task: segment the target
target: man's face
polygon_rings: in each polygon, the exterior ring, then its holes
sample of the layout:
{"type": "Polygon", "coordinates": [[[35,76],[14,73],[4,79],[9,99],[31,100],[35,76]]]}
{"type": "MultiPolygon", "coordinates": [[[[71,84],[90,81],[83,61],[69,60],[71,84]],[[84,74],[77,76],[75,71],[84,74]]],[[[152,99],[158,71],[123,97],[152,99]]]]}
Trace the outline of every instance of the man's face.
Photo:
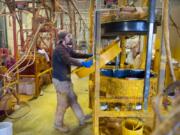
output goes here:
{"type": "Polygon", "coordinates": [[[67,34],[65,38],[65,41],[66,45],[72,45],[73,43],[72,38],[72,34],[67,34]]]}

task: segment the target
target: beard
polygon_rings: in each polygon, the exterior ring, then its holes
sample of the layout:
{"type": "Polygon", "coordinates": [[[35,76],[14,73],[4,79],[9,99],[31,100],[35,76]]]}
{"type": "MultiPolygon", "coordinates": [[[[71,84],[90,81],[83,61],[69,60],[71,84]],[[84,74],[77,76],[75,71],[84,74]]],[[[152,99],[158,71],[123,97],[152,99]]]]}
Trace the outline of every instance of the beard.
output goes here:
{"type": "Polygon", "coordinates": [[[73,45],[73,40],[71,39],[70,41],[65,44],[67,45],[73,45]]]}

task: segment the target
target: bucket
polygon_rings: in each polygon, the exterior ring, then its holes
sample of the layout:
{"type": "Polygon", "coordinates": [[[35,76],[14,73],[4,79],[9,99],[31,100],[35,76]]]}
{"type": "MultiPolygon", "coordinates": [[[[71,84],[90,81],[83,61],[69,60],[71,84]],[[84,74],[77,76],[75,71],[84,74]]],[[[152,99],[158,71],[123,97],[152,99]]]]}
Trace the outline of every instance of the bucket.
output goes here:
{"type": "Polygon", "coordinates": [[[122,124],[122,135],[143,135],[143,122],[137,119],[127,119],[123,121],[122,124]]]}
{"type": "Polygon", "coordinates": [[[0,122],[0,135],[13,135],[12,130],[12,123],[10,122],[0,122]]]}

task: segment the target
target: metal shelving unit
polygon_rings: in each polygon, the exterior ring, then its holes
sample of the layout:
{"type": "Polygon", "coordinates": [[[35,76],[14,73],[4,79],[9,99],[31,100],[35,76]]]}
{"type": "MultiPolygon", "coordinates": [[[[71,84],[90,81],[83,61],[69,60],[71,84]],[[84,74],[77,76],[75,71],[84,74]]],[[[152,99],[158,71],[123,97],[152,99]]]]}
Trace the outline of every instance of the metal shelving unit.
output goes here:
{"type": "MultiPolygon", "coordinates": [[[[155,10],[156,0],[149,0],[150,5],[149,6],[149,21],[144,22],[140,21],[139,23],[143,23],[143,25],[138,25],[145,28],[144,31],[128,31],[128,29],[134,21],[126,23],[123,24],[126,25],[126,29],[122,30],[119,34],[129,34],[127,33],[136,34],[146,34],[148,37],[147,43],[146,58],[145,78],[144,79],[144,105],[142,110],[140,111],[118,111],[120,112],[114,111],[101,111],[100,108],[101,102],[107,101],[109,100],[103,99],[103,101],[100,97],[100,59],[101,31],[101,24],[100,19],[102,11],[106,11],[106,9],[100,9],[100,1],[97,0],[96,3],[95,17],[94,18],[95,20],[94,25],[95,23],[94,32],[94,36],[95,44],[94,51],[96,63],[95,70],[95,82],[94,103],[94,116],[93,121],[94,119],[93,126],[94,130],[93,134],[95,135],[99,135],[100,134],[99,127],[99,119],[102,117],[151,117],[153,113],[152,108],[148,106],[149,87],[150,85],[150,75],[151,61],[152,51],[153,37],[155,18],[155,10]]],[[[106,29],[107,31],[111,31],[111,29],[106,29]]],[[[117,25],[119,25],[118,22],[117,25]]]]}

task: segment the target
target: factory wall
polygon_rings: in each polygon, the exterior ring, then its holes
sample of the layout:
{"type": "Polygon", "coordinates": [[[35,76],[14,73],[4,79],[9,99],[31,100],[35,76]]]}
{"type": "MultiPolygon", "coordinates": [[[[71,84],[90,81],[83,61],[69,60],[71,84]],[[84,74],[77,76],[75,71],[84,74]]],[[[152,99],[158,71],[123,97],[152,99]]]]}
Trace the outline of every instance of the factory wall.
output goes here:
{"type": "MultiPolygon", "coordinates": [[[[8,40],[8,46],[12,53],[13,55],[14,53],[14,46],[13,31],[13,25],[12,16],[7,15],[6,17],[7,23],[7,32],[8,38],[7,36],[8,40]]],[[[32,14],[27,13],[23,12],[22,14],[23,20],[23,28],[26,29],[32,29],[32,14]]],[[[17,35],[16,35],[17,37],[18,45],[20,45],[20,40],[19,25],[17,21],[16,22],[16,29],[17,33],[16,31],[17,35]]]]}
{"type": "MultiPolygon", "coordinates": [[[[5,16],[0,16],[0,47],[4,47],[2,48],[7,47],[8,47],[7,38],[6,22],[6,20],[5,16]]],[[[6,9],[2,7],[4,7],[3,3],[0,3],[0,12],[2,12],[6,9]]]]}
{"type": "MultiPolygon", "coordinates": [[[[170,41],[171,45],[172,55],[175,59],[180,60],[180,37],[179,37],[175,28],[171,26],[170,29],[170,41]]],[[[178,14],[180,10],[180,0],[172,0],[170,6],[170,11],[172,16],[174,20],[180,28],[180,18],[178,14]]],[[[8,44],[9,48],[13,51],[13,30],[12,17],[8,15],[7,14],[6,20],[7,18],[7,26],[8,44]]],[[[24,23],[23,26],[25,28],[31,28],[32,24],[31,20],[32,16],[29,14],[23,14],[24,23]]],[[[79,31],[79,27],[78,25],[77,32],[78,30],[77,35],[79,35],[78,38],[82,39],[82,31],[79,31]]],[[[159,1],[157,1],[157,7],[161,7],[161,0],[159,1]]],[[[18,32],[19,28],[18,23],[16,22],[17,30],[18,32]]],[[[19,33],[17,34],[18,40],[19,42],[19,33]]],[[[68,25],[68,21],[65,21],[65,25],[67,23],[68,25]]],[[[88,32],[85,37],[88,38],[88,32]]],[[[79,22],[77,17],[77,19],[77,25],[79,22]]],[[[85,16],[88,17],[87,12],[85,16]]],[[[68,18],[65,18],[65,20],[68,20],[68,18]]],[[[158,32],[158,34],[161,34],[161,32],[158,32]]],[[[159,37],[161,36],[159,35],[158,35],[159,37]]],[[[88,22],[87,19],[86,21],[88,22]]],[[[87,40],[89,39],[85,39],[87,40]]]]}

